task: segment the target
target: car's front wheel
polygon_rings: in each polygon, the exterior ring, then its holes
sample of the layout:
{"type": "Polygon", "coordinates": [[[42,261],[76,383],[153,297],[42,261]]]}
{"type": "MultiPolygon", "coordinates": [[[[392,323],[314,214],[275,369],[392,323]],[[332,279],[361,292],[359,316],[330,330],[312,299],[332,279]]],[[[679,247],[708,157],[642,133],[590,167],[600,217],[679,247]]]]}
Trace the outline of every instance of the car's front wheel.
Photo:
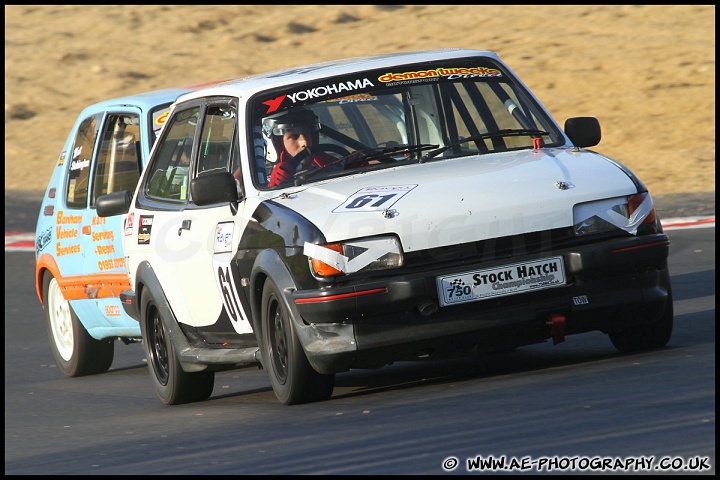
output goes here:
{"type": "Polygon", "coordinates": [[[291,317],[283,302],[280,291],[273,281],[268,279],[264,285],[262,300],[262,335],[264,366],[268,371],[274,392],[280,402],[289,405],[325,400],[331,397],[335,382],[335,374],[321,374],[315,371],[309,363],[295,331],[291,317]]]}
{"type": "Polygon", "coordinates": [[[610,332],[609,337],[613,345],[620,351],[625,353],[648,349],[659,348],[665,346],[669,341],[672,335],[674,311],[673,305],[672,294],[670,291],[663,313],[657,321],[647,324],[632,327],[616,332],[610,332]]]}
{"type": "Polygon", "coordinates": [[[214,372],[210,371],[190,372],[185,372],[180,363],[175,348],[163,323],[159,308],[151,293],[146,291],[142,296],[141,319],[141,333],[147,356],[148,366],[155,389],[162,402],[168,405],[173,405],[206,400],[212,393],[214,385],[214,372]]]}
{"type": "Polygon", "coordinates": [[[108,339],[98,340],[89,335],[70,305],[69,301],[65,299],[57,280],[51,273],[47,272],[44,276],[43,281],[44,316],[49,339],[56,362],[61,371],[68,377],[74,377],[102,373],[109,369],[112,363],[114,355],[114,339],[108,339]]]}

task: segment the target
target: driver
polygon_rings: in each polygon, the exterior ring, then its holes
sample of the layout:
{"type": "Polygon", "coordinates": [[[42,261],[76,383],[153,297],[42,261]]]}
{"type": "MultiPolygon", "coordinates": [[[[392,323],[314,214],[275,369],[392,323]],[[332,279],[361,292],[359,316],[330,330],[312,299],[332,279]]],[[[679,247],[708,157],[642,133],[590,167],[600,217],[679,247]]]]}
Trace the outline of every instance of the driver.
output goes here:
{"type": "Polygon", "coordinates": [[[311,111],[303,108],[298,108],[263,119],[263,133],[271,140],[278,155],[278,160],[271,173],[268,186],[273,187],[293,180],[296,172],[324,166],[336,160],[336,158],[324,152],[313,152],[310,147],[319,143],[319,135],[320,125],[318,117],[311,111]]]}

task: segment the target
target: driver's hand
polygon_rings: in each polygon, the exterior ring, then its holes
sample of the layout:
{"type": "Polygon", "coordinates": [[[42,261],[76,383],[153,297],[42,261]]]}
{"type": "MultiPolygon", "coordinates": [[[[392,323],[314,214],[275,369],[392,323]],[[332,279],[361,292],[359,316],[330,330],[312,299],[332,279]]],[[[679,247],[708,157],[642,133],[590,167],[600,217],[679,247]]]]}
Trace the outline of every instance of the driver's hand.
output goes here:
{"type": "Polygon", "coordinates": [[[373,163],[379,163],[375,161],[367,161],[369,160],[359,161],[359,159],[364,155],[358,151],[354,151],[347,158],[344,163],[348,168],[359,168],[367,166],[373,163]]]}
{"type": "Polygon", "coordinates": [[[284,183],[293,181],[295,173],[297,167],[295,163],[287,161],[283,161],[278,163],[273,169],[270,176],[270,180],[268,186],[272,187],[284,183]]]}

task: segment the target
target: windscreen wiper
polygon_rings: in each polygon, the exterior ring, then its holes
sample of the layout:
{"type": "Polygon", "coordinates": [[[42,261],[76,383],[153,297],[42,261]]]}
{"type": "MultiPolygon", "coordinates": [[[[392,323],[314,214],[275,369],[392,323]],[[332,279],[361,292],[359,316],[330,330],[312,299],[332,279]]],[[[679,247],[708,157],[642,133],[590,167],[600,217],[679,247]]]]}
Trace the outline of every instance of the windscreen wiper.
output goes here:
{"type": "Polygon", "coordinates": [[[482,140],[490,138],[517,136],[527,136],[536,137],[550,134],[546,131],[530,129],[503,129],[468,137],[436,149],[429,152],[420,158],[419,163],[423,163],[452,148],[461,144],[469,142],[482,140]]]}
{"type": "Polygon", "coordinates": [[[438,144],[421,144],[417,145],[397,145],[389,147],[375,147],[362,150],[356,151],[351,154],[328,163],[318,168],[301,173],[295,177],[295,186],[301,185],[307,180],[327,168],[338,165],[344,168],[354,164],[366,161],[377,160],[382,161],[401,153],[409,153],[418,152],[430,149],[434,149],[438,148],[438,144]]]}

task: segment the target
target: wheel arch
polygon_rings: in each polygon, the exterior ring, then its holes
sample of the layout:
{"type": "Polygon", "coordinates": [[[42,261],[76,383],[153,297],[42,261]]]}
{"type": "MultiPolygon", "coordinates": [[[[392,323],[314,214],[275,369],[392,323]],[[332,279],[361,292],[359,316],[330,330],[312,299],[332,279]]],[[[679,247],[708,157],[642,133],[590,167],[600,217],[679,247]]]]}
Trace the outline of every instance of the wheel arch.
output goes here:
{"type": "Polygon", "coordinates": [[[48,273],[52,274],[56,279],[61,276],[58,265],[55,259],[52,255],[45,253],[40,256],[36,261],[35,278],[36,293],[41,304],[45,305],[45,300],[43,297],[43,283],[45,274],[48,273]]]}
{"type": "MultiPolygon", "coordinates": [[[[142,261],[138,266],[135,277],[136,300],[138,307],[138,311],[141,312],[143,303],[148,293],[151,295],[160,313],[160,317],[167,333],[177,352],[181,352],[192,348],[180,326],[168,301],[161,284],[151,264],[146,261],[142,261]]],[[[194,363],[192,364],[180,361],[181,365],[185,372],[194,372],[206,369],[208,366],[194,363]]],[[[145,319],[141,318],[139,319],[141,331],[145,328],[145,319]]]]}
{"type": "Polygon", "coordinates": [[[287,309],[291,312],[293,318],[296,322],[301,318],[292,300],[290,292],[297,289],[296,283],[294,281],[289,269],[277,252],[270,249],[261,251],[255,261],[251,275],[251,319],[259,344],[262,342],[262,321],[261,317],[262,305],[262,296],[265,283],[269,277],[282,293],[283,300],[287,309]]]}

